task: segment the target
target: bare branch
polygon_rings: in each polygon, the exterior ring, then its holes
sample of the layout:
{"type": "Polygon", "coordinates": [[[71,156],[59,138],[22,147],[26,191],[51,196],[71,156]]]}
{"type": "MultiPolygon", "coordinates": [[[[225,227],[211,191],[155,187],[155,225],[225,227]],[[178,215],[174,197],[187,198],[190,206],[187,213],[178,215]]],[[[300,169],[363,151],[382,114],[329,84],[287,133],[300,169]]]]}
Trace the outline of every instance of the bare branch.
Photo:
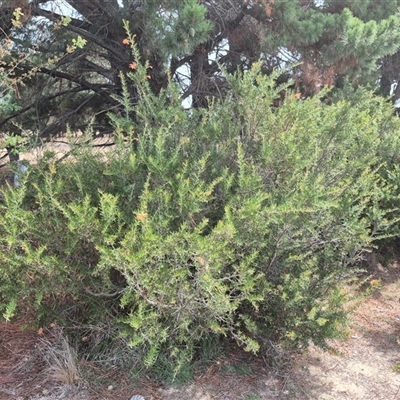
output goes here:
{"type": "MultiPolygon", "coordinates": [[[[42,9],[39,7],[32,7],[31,9],[32,15],[37,16],[44,17],[54,22],[61,21],[61,20],[64,16],[60,14],[50,11],[42,9]]],[[[69,25],[72,25],[86,30],[91,29],[92,25],[92,24],[83,20],[78,19],[70,17],[69,25]]]]}
{"type": "MultiPolygon", "coordinates": [[[[97,45],[106,50],[111,54],[118,60],[124,63],[128,61],[123,56],[125,53],[123,46],[116,42],[114,47],[108,44],[103,40],[101,40],[100,36],[92,33],[84,28],[84,25],[79,26],[75,26],[75,24],[69,24],[66,28],[68,30],[78,34],[88,41],[97,45]]],[[[45,10],[38,8],[35,11],[37,16],[47,17],[50,21],[57,22],[61,17],[61,15],[45,10]]]]}

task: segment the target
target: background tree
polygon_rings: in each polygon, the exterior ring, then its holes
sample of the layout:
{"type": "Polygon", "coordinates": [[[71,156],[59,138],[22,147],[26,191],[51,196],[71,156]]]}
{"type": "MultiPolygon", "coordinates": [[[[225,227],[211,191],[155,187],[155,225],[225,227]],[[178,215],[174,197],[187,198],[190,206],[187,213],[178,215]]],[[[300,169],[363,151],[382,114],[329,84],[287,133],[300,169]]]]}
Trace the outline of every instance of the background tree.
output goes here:
{"type": "MultiPolygon", "coordinates": [[[[147,74],[152,91],[156,94],[172,79],[180,84],[182,99],[195,108],[208,106],[209,96],[223,97],[227,87],[225,73],[248,70],[255,61],[262,59],[264,74],[298,63],[282,76],[280,80],[292,80],[303,97],[313,95],[326,85],[342,88],[347,81],[354,85],[380,83],[381,94],[389,95],[398,78],[397,62],[400,33],[400,18],[397,12],[398,0],[384,2],[349,0],[345,1],[273,0],[171,0],[157,1],[123,0],[55,0],[5,0],[0,2],[2,45],[12,42],[11,53],[1,61],[3,71],[9,71],[11,79],[24,78],[24,87],[20,83],[13,88],[17,95],[14,99],[19,110],[2,112],[0,116],[0,130],[20,133],[19,128],[38,131],[43,139],[65,131],[68,123],[74,129],[83,129],[94,117],[94,131],[108,133],[113,130],[107,115],[109,111],[124,113],[115,97],[122,93],[120,74],[135,70],[137,61],[132,55],[122,20],[128,21],[142,61],[148,65],[147,74]],[[17,55],[31,48],[30,57],[22,60],[17,55]],[[15,23],[15,9],[19,9],[19,21],[15,23]],[[49,59],[54,60],[52,65],[44,67],[49,59]]],[[[136,87],[129,85],[131,103],[135,105],[139,100],[136,87]]]]}

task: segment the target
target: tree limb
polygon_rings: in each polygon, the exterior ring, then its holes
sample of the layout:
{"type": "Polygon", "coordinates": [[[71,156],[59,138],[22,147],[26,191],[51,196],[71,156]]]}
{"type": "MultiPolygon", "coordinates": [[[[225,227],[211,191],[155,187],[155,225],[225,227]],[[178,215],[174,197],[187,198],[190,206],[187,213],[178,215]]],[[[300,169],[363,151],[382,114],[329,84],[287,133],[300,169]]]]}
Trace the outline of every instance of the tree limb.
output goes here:
{"type": "MultiPolygon", "coordinates": [[[[42,9],[39,7],[32,7],[31,11],[33,15],[37,16],[44,17],[54,22],[59,21],[61,21],[64,16],[55,12],[53,12],[46,10],[42,9]]],[[[91,23],[71,17],[70,17],[69,24],[86,30],[91,29],[92,25],[91,23]]]]}
{"type": "Polygon", "coordinates": [[[97,293],[93,292],[92,290],[87,287],[82,285],[83,289],[89,294],[92,296],[97,297],[115,297],[123,293],[126,289],[121,289],[113,293],[101,293],[103,292],[97,293]]]}
{"type": "MultiPolygon", "coordinates": [[[[43,97],[42,101],[47,101],[52,100],[58,97],[73,93],[78,93],[89,89],[85,87],[77,87],[75,88],[69,89],[44,98],[43,97]]],[[[6,118],[1,121],[0,122],[0,128],[6,124],[7,122],[31,109],[37,105],[37,101],[34,102],[25,107],[10,115],[6,118]]],[[[93,88],[90,90],[94,90],[93,88]]]]}
{"type": "MultiPolygon", "coordinates": [[[[111,46],[105,43],[99,36],[92,33],[86,30],[81,27],[71,24],[66,27],[67,31],[68,30],[78,34],[88,41],[97,45],[111,53],[115,58],[123,63],[128,63],[125,57],[121,57],[124,53],[124,48],[118,43],[117,48],[111,46]]],[[[61,16],[53,13],[49,11],[38,8],[36,10],[37,16],[41,16],[46,18],[53,22],[57,22],[61,16]]]]}

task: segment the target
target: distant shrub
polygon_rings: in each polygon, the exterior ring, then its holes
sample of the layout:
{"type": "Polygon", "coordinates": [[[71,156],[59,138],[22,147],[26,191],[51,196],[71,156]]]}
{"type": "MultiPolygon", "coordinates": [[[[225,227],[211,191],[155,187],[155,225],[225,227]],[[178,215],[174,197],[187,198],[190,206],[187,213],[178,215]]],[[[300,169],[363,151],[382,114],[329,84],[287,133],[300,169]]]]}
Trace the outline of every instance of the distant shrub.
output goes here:
{"type": "Polygon", "coordinates": [[[145,366],[154,365],[161,351],[175,367],[175,371],[192,360],[202,340],[215,336],[225,337],[254,352],[272,343],[287,347],[297,347],[312,341],[323,347],[327,338],[337,337],[347,314],[344,305],[348,299],[344,285],[352,277],[364,251],[371,248],[375,240],[393,233],[395,213],[387,199],[393,185],[386,178],[399,150],[399,122],[391,113],[390,106],[368,92],[351,101],[343,100],[329,106],[317,98],[302,101],[291,95],[277,110],[270,106],[282,88],[275,88],[274,77],[262,76],[258,67],[240,77],[230,79],[231,93],[223,102],[211,104],[208,110],[182,110],[177,89],[173,86],[156,98],[138,77],[141,66],[132,78],[140,91],[141,101],[137,107],[130,106],[126,96],[120,99],[126,106],[126,116],[113,116],[116,129],[116,147],[102,160],[91,146],[75,148],[73,161],[58,162],[50,156],[25,176],[20,188],[2,190],[4,201],[0,206],[0,294],[2,311],[7,318],[29,306],[38,308],[40,315],[55,316],[66,324],[100,324],[113,321],[130,340],[130,345],[146,349],[145,366]],[[127,116],[136,114],[135,123],[127,116]]]}

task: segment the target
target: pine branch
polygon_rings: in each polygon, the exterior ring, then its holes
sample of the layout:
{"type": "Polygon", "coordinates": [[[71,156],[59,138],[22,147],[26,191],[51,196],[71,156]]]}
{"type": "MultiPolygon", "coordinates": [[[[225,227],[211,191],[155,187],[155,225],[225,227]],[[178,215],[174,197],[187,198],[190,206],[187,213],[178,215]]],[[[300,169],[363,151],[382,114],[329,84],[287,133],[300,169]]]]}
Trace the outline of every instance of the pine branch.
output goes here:
{"type": "MultiPolygon", "coordinates": [[[[54,22],[61,21],[64,16],[55,12],[42,9],[39,7],[32,7],[32,15],[37,16],[44,17],[54,22]]],[[[92,28],[92,24],[72,17],[68,17],[71,19],[69,21],[69,25],[75,26],[75,27],[88,30],[92,28]]]]}
{"type": "Polygon", "coordinates": [[[92,296],[97,297],[115,297],[121,294],[126,290],[124,289],[122,289],[117,291],[113,293],[102,293],[104,292],[96,293],[92,291],[92,290],[85,286],[82,286],[85,291],[92,296]]]}
{"type": "MultiPolygon", "coordinates": [[[[115,59],[127,65],[127,61],[123,55],[124,53],[122,45],[116,44],[118,46],[113,47],[101,40],[100,36],[92,33],[79,26],[74,26],[74,24],[71,24],[66,27],[67,30],[79,34],[83,38],[90,42],[95,44],[106,50],[115,57],[115,59]]],[[[46,18],[53,22],[56,22],[60,20],[61,16],[49,11],[43,10],[38,7],[35,11],[37,16],[41,16],[46,18]]]]}
{"type": "MultiPolygon", "coordinates": [[[[36,99],[34,102],[21,109],[5,118],[0,123],[0,127],[4,126],[7,122],[19,116],[28,111],[38,105],[36,99]]],[[[43,101],[48,101],[52,100],[56,98],[67,94],[78,93],[87,89],[82,87],[75,88],[69,89],[41,99],[43,101]]]]}
{"type": "Polygon", "coordinates": [[[98,17],[105,13],[106,13],[108,18],[112,18],[115,14],[116,9],[118,11],[120,7],[117,0],[88,0],[84,1],[78,0],[66,0],[67,3],[81,14],[85,16],[88,20],[92,19],[94,22],[98,22],[98,17]]]}

